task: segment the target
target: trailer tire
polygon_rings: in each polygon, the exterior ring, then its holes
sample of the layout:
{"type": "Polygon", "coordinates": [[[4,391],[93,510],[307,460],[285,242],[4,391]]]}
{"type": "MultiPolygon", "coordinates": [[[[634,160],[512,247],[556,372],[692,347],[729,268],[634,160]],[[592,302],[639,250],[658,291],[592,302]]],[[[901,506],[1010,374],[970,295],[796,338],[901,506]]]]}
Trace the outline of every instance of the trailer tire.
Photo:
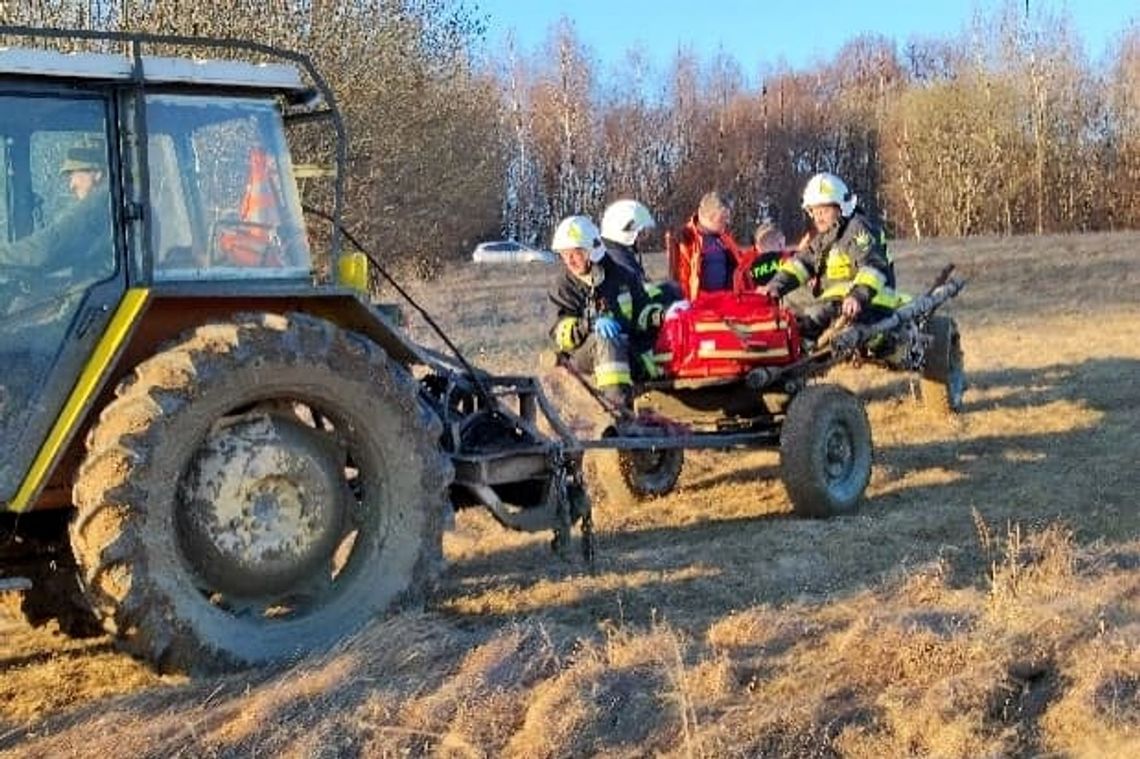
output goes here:
{"type": "Polygon", "coordinates": [[[79,512],[71,528],[72,543],[92,605],[125,649],[165,671],[211,672],[286,659],[325,648],[377,616],[423,597],[441,566],[441,519],[452,467],[439,449],[440,421],[419,401],[416,381],[368,339],[307,315],[245,314],[228,323],[202,326],[140,365],[120,386],[87,438],[88,451],[72,491],[79,512]]]}
{"type": "Polygon", "coordinates": [[[807,387],[792,400],[782,428],[780,444],[782,478],[796,514],[814,519],[855,513],[870,479],[873,450],[870,427],[863,405],[853,393],[839,386],[826,384],[807,387]]]}
{"type": "MultiPolygon", "coordinates": [[[[646,501],[665,496],[674,490],[683,469],[684,453],[682,449],[669,449],[649,451],[625,451],[604,449],[597,452],[595,459],[596,477],[606,500],[617,508],[629,508],[646,501]]],[[[617,436],[617,431],[612,426],[603,433],[603,438],[617,436]]]]}
{"type": "Polygon", "coordinates": [[[920,398],[923,406],[933,414],[942,415],[956,414],[962,410],[964,394],[967,385],[959,331],[953,318],[943,315],[935,315],[928,321],[927,332],[934,338],[927,350],[920,386],[920,398]]]}

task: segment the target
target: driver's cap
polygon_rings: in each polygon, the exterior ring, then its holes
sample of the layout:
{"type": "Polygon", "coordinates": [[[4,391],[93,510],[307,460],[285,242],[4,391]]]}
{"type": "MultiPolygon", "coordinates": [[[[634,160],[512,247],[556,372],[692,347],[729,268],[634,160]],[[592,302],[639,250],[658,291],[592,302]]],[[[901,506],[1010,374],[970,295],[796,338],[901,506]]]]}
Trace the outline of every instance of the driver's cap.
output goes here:
{"type": "Polygon", "coordinates": [[[61,173],[69,173],[75,171],[103,171],[106,167],[106,151],[105,144],[101,141],[89,141],[77,144],[68,149],[60,170],[61,173]]]}

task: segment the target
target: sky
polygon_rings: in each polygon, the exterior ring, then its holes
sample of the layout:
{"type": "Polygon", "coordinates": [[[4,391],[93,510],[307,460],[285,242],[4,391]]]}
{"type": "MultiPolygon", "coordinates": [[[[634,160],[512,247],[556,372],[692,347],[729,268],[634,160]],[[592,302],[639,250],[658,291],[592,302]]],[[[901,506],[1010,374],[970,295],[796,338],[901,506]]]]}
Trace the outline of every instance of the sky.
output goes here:
{"type": "MultiPolygon", "coordinates": [[[[862,33],[879,33],[895,39],[900,47],[910,38],[951,38],[965,29],[977,8],[992,14],[1002,0],[847,0],[827,2],[817,0],[558,0],[470,0],[488,23],[486,42],[493,53],[512,31],[521,51],[538,50],[552,26],[563,14],[572,20],[579,35],[607,67],[622,60],[631,46],[644,50],[658,70],[666,66],[680,45],[689,47],[705,60],[721,49],[733,55],[747,75],[783,62],[794,68],[806,67],[819,60],[828,60],[843,43],[862,33]]],[[[1140,0],[1028,0],[1032,12],[1039,7],[1055,13],[1068,12],[1092,62],[1098,63],[1129,22],[1140,23],[1140,0]]]]}

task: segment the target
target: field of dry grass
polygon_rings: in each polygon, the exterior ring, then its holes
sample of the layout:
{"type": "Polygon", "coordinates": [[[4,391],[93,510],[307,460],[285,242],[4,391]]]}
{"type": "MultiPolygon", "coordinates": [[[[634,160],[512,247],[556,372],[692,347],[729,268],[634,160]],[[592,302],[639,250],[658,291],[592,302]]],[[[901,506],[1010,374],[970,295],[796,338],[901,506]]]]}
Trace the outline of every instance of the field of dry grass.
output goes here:
{"type": "MultiPolygon", "coordinates": [[[[828,522],[792,519],[772,452],[701,453],[688,456],[679,493],[632,509],[596,508],[599,556],[595,573],[552,557],[544,537],[505,533],[481,512],[462,512],[444,544],[450,567],[427,610],[381,622],[328,653],[283,668],[197,681],[158,676],[115,652],[106,640],[72,641],[0,617],[0,753],[23,756],[104,755],[127,756],[583,756],[1117,756],[1140,755],[1140,433],[1140,278],[1135,267],[1140,234],[936,241],[896,247],[903,283],[915,290],[952,259],[971,281],[950,309],[961,325],[970,381],[964,414],[952,421],[932,419],[911,402],[906,379],[872,370],[839,370],[834,377],[866,398],[877,460],[861,514],[828,522]]],[[[468,268],[417,292],[473,360],[495,370],[532,373],[548,320],[542,289],[548,268],[468,268]]]]}

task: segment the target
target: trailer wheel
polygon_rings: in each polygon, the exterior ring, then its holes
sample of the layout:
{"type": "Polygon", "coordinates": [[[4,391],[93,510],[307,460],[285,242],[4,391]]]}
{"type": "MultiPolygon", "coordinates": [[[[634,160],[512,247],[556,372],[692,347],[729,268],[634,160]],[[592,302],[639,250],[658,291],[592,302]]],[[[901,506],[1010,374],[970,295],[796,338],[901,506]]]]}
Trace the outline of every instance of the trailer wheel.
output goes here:
{"type": "Polygon", "coordinates": [[[934,338],[926,353],[926,363],[923,369],[919,395],[925,408],[937,414],[954,414],[961,411],[966,384],[963,356],[957,324],[950,316],[936,315],[929,320],[927,331],[934,338]]]}
{"type": "MultiPolygon", "coordinates": [[[[601,450],[596,454],[597,475],[607,500],[620,508],[630,507],[638,503],[667,495],[675,488],[683,467],[684,455],[682,448],[638,451],[601,450]]],[[[619,433],[611,426],[603,433],[603,437],[613,437],[619,433]]]]}
{"type": "Polygon", "coordinates": [[[782,428],[780,445],[782,478],[796,514],[807,517],[822,518],[853,513],[857,508],[870,478],[872,459],[872,442],[869,423],[861,401],[849,391],[834,385],[815,385],[802,390],[792,401],[782,428]]]}
{"type": "Polygon", "coordinates": [[[206,672],[285,659],[324,648],[381,614],[422,596],[441,564],[441,519],[451,470],[438,445],[441,424],[419,400],[416,381],[369,340],[307,315],[253,314],[198,328],[178,343],[140,364],[119,388],[87,438],[88,453],[72,491],[79,512],[72,526],[72,543],[92,605],[127,650],[165,670],[206,672]]]}

